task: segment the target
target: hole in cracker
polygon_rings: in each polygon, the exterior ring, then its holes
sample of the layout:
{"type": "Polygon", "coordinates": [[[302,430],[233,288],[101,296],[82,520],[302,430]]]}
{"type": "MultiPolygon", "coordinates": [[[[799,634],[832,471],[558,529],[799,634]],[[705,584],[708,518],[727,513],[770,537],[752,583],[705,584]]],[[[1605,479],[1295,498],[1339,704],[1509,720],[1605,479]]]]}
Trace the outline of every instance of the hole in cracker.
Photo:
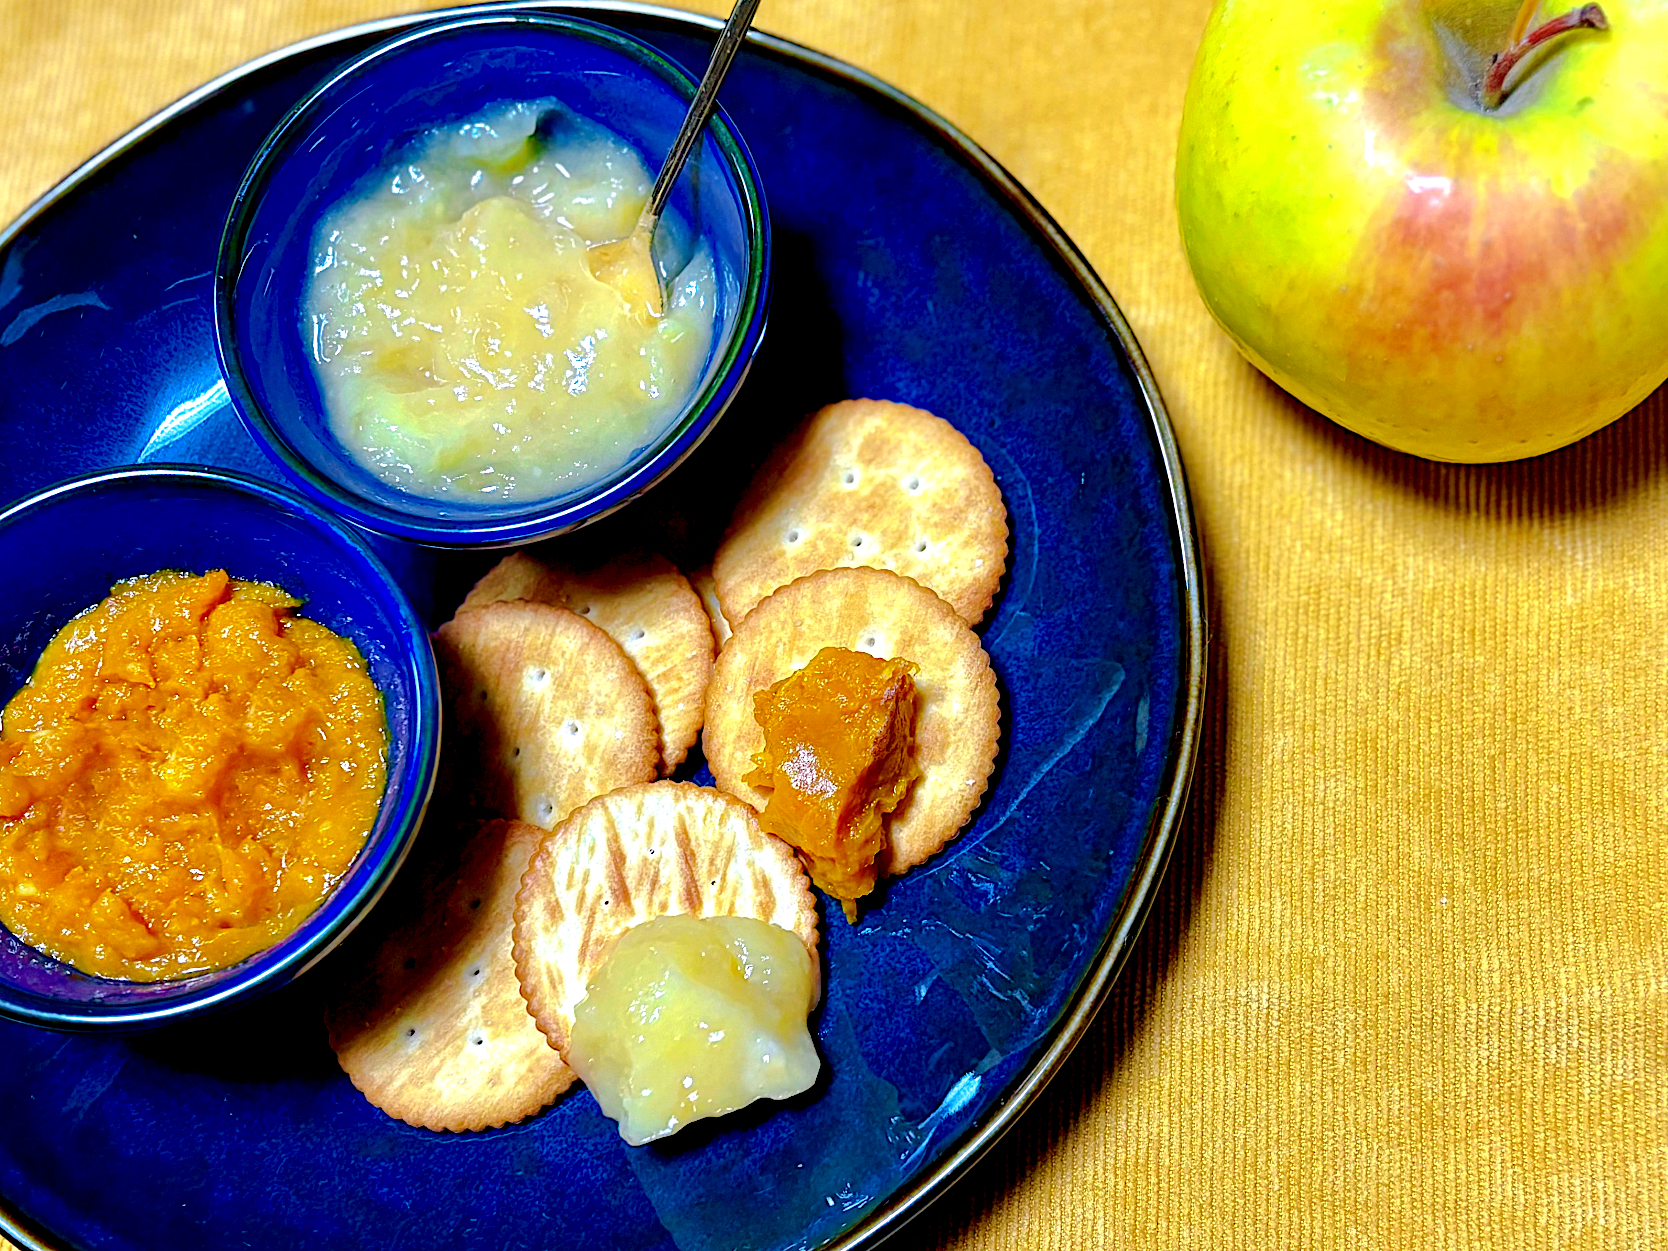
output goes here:
{"type": "Polygon", "coordinates": [[[927,551],[928,545],[926,539],[920,539],[916,541],[915,550],[918,553],[923,553],[927,551]]]}
{"type": "Polygon", "coordinates": [[[540,667],[531,670],[529,675],[533,683],[538,684],[543,684],[548,680],[549,674],[547,669],[540,667]]]}
{"type": "Polygon", "coordinates": [[[408,1028],[406,1031],[406,1037],[410,1038],[415,1037],[416,1033],[415,1028],[408,1028]]]}
{"type": "Polygon", "coordinates": [[[865,540],[865,536],[858,534],[853,534],[850,540],[851,544],[854,549],[860,549],[864,546],[865,540]]]}
{"type": "Polygon", "coordinates": [[[484,1036],[478,1034],[471,1037],[470,1041],[472,1045],[479,1046],[484,1045],[484,1036]]]}
{"type": "Polygon", "coordinates": [[[843,484],[848,487],[855,486],[858,480],[858,476],[854,470],[848,469],[844,471],[841,479],[843,484]]]}
{"type": "Polygon", "coordinates": [[[803,533],[798,527],[789,529],[786,535],[786,541],[790,544],[796,544],[800,542],[803,536],[803,533]]]}
{"type": "Polygon", "coordinates": [[[519,757],[521,753],[521,748],[518,746],[512,748],[512,757],[519,757]]]}
{"type": "Polygon", "coordinates": [[[646,636],[646,630],[641,627],[635,627],[628,636],[628,641],[633,642],[641,642],[646,636]]]}
{"type": "Polygon", "coordinates": [[[593,605],[587,604],[578,609],[579,614],[583,616],[590,616],[593,610],[593,605]]]}
{"type": "Polygon", "coordinates": [[[469,907],[472,909],[478,909],[481,904],[482,900],[477,898],[470,901],[469,907]]]}
{"type": "Polygon", "coordinates": [[[404,961],[404,969],[409,971],[415,969],[417,963],[415,958],[409,957],[404,961]]]}
{"type": "Polygon", "coordinates": [[[578,722],[573,720],[568,720],[564,727],[565,732],[570,736],[577,736],[580,732],[581,728],[578,722]]]}
{"type": "Polygon", "coordinates": [[[554,803],[546,796],[536,796],[533,801],[533,806],[536,818],[536,823],[549,823],[554,815],[554,803]]]}
{"type": "Polygon", "coordinates": [[[472,977],[477,977],[481,976],[482,970],[479,965],[471,970],[470,975],[472,977]]]}
{"type": "Polygon", "coordinates": [[[479,699],[483,702],[487,701],[488,695],[487,691],[484,688],[479,691],[479,699]]]}
{"type": "Polygon", "coordinates": [[[871,634],[866,636],[862,639],[861,646],[866,649],[872,649],[876,647],[878,641],[875,635],[871,634]]]}
{"type": "Polygon", "coordinates": [[[904,481],[904,485],[907,490],[913,493],[919,491],[922,486],[922,482],[919,476],[912,475],[904,481]]]}

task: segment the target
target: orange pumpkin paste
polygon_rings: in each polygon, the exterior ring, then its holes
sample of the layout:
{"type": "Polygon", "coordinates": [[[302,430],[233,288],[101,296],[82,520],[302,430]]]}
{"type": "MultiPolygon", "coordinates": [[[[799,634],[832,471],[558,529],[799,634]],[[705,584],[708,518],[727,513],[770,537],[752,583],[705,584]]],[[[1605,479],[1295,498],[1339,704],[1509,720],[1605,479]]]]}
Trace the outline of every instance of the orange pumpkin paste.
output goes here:
{"type": "Polygon", "coordinates": [[[218,570],[200,577],[168,571],[126,582],[59,632],[0,718],[0,921],[18,938],[89,973],[143,982],[179,977],[233,965],[289,934],[315,909],[348,869],[373,825],[384,787],[387,732],[382,700],[356,647],[323,626],[291,614],[299,602],[275,587],[235,580],[218,570]]]}
{"type": "Polygon", "coordinates": [[[764,748],[752,757],[755,768],[743,780],[770,793],[759,822],[800,852],[816,885],[840,900],[849,919],[855,919],[855,900],[874,889],[885,844],[883,818],[900,804],[919,769],[911,757],[914,737],[916,664],[900,659],[884,660],[859,652],[830,647],[822,650],[803,668],[755,695],[755,717],[764,732],[764,748]]]}

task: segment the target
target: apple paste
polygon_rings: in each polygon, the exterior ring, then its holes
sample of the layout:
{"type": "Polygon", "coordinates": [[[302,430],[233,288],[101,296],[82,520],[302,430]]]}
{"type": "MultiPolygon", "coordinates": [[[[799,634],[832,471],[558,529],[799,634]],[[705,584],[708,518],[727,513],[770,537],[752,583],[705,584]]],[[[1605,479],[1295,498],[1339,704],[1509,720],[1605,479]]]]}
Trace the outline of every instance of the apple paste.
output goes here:
{"type": "Polygon", "coordinates": [[[761,1098],[785,1099],[812,1086],[821,1066],[805,1022],[816,996],[816,977],[811,955],[797,934],[752,917],[671,915],[654,918],[624,931],[593,979],[577,1010],[565,1058],[632,1146],[672,1134],[692,1121],[737,1110],[761,1098]]]}
{"type": "MultiPolygon", "coordinates": [[[[652,316],[593,271],[592,245],[629,237],[652,183],[640,155],[617,136],[548,100],[508,106],[494,114],[436,130],[403,161],[325,217],[316,234],[306,329],[332,432],[366,469],[392,486],[432,498],[481,503],[549,498],[581,489],[620,468],[676,418],[702,379],[713,335],[716,305],[714,264],[703,244],[669,283],[663,316],[652,316]]],[[[659,226],[676,252],[687,230],[668,214],[659,226]]]]}

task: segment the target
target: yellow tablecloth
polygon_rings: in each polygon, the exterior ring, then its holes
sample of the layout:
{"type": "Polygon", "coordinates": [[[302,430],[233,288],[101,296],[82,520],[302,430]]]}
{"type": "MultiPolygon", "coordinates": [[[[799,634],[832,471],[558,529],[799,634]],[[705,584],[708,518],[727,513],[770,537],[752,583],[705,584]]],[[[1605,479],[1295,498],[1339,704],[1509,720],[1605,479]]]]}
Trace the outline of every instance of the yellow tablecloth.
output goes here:
{"type": "MultiPolygon", "coordinates": [[[[1481,469],[1434,465],[1383,452],[1304,411],[1243,363],[1206,314],[1184,266],[1172,202],[1173,148],[1185,82],[1210,0],[1151,6],[1128,0],[766,0],[758,25],[858,64],[927,102],[980,141],[1051,209],[1105,279],[1146,347],[1176,423],[1207,551],[1216,637],[1208,724],[1189,817],[1151,922],[1110,1005],[1059,1078],[1017,1128],[904,1239],[946,1248],[1668,1247],[1668,406],[1664,394],[1586,443],[1531,463],[1481,469]]],[[[97,148],[178,95],[251,56],[319,31],[416,5],[392,0],[0,0],[0,218],[8,218],[97,148]]]]}

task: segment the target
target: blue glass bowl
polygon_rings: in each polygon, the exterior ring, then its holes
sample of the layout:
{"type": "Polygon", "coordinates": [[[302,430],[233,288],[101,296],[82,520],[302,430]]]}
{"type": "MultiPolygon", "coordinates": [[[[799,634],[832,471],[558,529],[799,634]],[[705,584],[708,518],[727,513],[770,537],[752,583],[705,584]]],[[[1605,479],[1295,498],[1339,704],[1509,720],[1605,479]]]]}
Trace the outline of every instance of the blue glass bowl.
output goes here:
{"type": "Polygon", "coordinates": [[[659,168],[696,88],[688,74],[641,41],[591,22],[526,13],[465,16],[418,27],[367,52],[306,96],[275,128],[245,174],[226,225],[214,278],[217,351],[231,398],[249,429],[305,495],[367,528],[437,546],[501,546],[558,534],[600,518],[651,486],[678,465],[711,429],[742,382],[763,334],[769,286],[769,225],[753,161],[722,111],[717,112],[672,193],[671,206],[711,249],[717,271],[718,319],[706,367],[691,401],[667,429],[612,475],[568,494],[533,502],[484,503],[433,500],[392,487],[361,467],[330,432],[303,328],[314,230],[323,215],[437,125],[472,117],[509,102],[551,98],[610,129],[638,149],[650,170],[659,168]]]}
{"type": "Polygon", "coordinates": [[[416,832],[433,785],[440,737],[438,682],[429,638],[385,568],[352,530],[286,491],[227,471],[180,467],[135,467],[87,475],[47,488],[0,513],[0,705],[29,678],[40,653],[65,622],[105,598],[116,581],[165,569],[200,572],[222,567],[235,577],[276,584],[304,601],[301,612],[357,644],[383,697],[389,732],[387,782],[375,825],[349,872],[322,905],[286,939],[231,968],[171,981],[144,983],[97,978],[50,958],[0,928],[0,1016],[61,1029],[129,1029],[158,1025],[280,987],[322,959],[374,904],[400,866],[416,832]]]}

